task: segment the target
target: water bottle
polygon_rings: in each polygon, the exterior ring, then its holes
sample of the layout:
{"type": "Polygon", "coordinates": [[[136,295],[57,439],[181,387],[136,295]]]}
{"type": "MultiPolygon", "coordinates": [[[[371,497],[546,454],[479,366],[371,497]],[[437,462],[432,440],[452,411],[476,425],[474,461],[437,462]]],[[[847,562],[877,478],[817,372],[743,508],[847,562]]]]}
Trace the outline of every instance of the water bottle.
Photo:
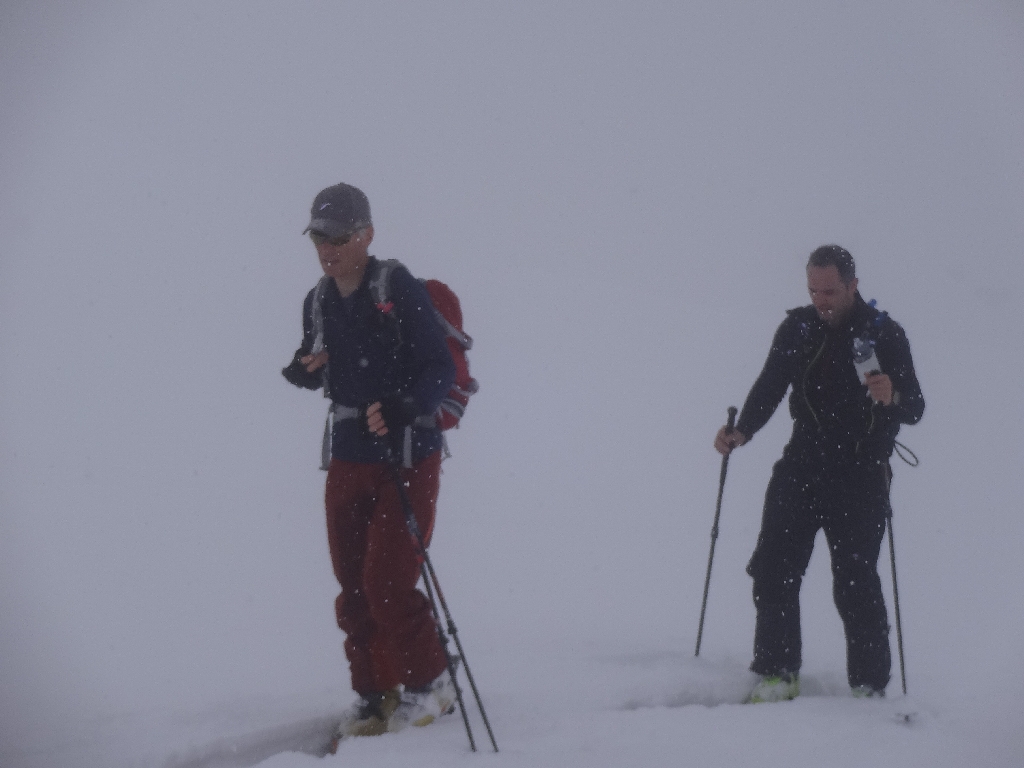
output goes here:
{"type": "Polygon", "coordinates": [[[874,346],[868,338],[858,337],[853,340],[853,362],[860,382],[864,384],[864,378],[866,374],[873,373],[881,373],[880,366],[874,351],[874,346]]]}

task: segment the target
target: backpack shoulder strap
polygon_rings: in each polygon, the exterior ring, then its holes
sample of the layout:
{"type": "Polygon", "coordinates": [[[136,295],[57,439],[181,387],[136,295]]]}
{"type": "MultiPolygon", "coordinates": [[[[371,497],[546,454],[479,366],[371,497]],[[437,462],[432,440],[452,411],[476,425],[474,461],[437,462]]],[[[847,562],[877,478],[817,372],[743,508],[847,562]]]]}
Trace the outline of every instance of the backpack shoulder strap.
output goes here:
{"type": "Polygon", "coordinates": [[[466,351],[472,349],[473,339],[461,329],[462,315],[459,300],[452,290],[444,283],[435,279],[424,279],[419,280],[426,288],[434,309],[434,315],[448,337],[453,339],[466,351]]]}
{"type": "MultiPolygon", "coordinates": [[[[318,282],[313,292],[311,312],[314,335],[314,340],[310,352],[315,355],[319,354],[324,351],[325,346],[324,333],[324,313],[323,309],[325,293],[331,281],[330,276],[324,275],[318,282]]],[[[329,387],[329,362],[320,368],[323,393],[325,398],[330,398],[329,387]]]]}
{"type": "Polygon", "coordinates": [[[318,354],[324,350],[324,320],[323,309],[324,295],[331,278],[325,274],[318,282],[314,290],[311,311],[314,334],[314,340],[311,352],[313,354],[318,354]]]}
{"type": "Polygon", "coordinates": [[[386,305],[389,300],[390,277],[395,268],[403,265],[396,259],[377,260],[377,273],[371,280],[368,286],[375,305],[386,305]]]}
{"type": "Polygon", "coordinates": [[[884,325],[890,320],[887,311],[877,309],[877,303],[875,299],[872,299],[866,303],[870,311],[864,327],[863,336],[871,340],[873,346],[882,334],[884,325]]]}

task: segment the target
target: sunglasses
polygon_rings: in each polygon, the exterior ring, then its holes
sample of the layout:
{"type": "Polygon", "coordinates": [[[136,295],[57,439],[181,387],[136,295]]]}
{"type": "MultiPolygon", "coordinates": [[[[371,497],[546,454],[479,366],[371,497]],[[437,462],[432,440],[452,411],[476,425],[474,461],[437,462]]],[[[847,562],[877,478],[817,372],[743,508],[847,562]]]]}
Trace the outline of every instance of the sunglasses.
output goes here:
{"type": "Polygon", "coordinates": [[[314,244],[318,246],[326,243],[335,247],[346,245],[352,238],[354,233],[350,233],[344,236],[330,237],[324,233],[316,231],[310,231],[309,235],[314,244]]]}

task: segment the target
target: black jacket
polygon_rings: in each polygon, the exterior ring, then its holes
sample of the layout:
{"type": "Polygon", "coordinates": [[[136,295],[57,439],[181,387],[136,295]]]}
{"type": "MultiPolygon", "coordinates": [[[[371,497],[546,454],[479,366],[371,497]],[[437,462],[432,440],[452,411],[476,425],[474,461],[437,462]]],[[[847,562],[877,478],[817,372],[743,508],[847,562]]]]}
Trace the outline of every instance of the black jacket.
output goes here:
{"type": "Polygon", "coordinates": [[[763,369],[746,398],[736,428],[749,438],[764,426],[775,411],[787,390],[791,390],[789,406],[794,423],[792,438],[786,449],[787,456],[827,466],[888,462],[901,424],[917,424],[924,412],[924,400],[913,366],[909,344],[901,325],[864,302],[858,292],[848,323],[835,329],[820,319],[813,305],[790,310],[777,331],[763,369]],[[893,404],[886,406],[873,402],[853,366],[853,339],[864,336],[872,340],[881,370],[890,376],[896,394],[893,404]]]}
{"type": "MultiPolygon", "coordinates": [[[[326,378],[327,393],[334,404],[356,408],[397,395],[411,397],[411,417],[433,415],[455,380],[455,369],[443,329],[438,324],[430,298],[424,286],[401,265],[390,272],[387,306],[376,305],[369,284],[379,276],[380,262],[371,256],[361,286],[347,298],[342,297],[333,281],[329,281],[323,299],[324,341],[329,357],[326,378]]],[[[383,441],[370,439],[360,419],[335,420],[332,431],[332,457],[348,461],[370,463],[385,462],[387,446],[383,441]]],[[[308,374],[298,359],[312,351],[315,333],[312,311],[315,288],[307,294],[303,307],[303,340],[291,363],[282,373],[294,385],[317,390],[325,384],[323,370],[308,374]]],[[[412,431],[412,457],[415,462],[441,448],[443,438],[437,427],[415,426],[412,431]]]]}

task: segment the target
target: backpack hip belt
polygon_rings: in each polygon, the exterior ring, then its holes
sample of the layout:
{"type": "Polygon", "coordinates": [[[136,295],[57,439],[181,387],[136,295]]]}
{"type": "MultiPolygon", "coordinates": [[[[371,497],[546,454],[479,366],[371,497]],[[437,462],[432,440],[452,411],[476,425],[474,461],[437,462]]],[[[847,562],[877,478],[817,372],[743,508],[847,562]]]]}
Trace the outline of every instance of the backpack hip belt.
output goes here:
{"type": "MultiPolygon", "coordinates": [[[[361,409],[332,402],[328,410],[322,443],[321,454],[321,470],[328,470],[332,454],[331,445],[334,422],[350,419],[358,419],[361,409]]],[[[412,467],[412,427],[431,429],[437,428],[437,418],[433,415],[417,417],[411,425],[406,426],[403,441],[403,466],[412,467]]]]}
{"type": "Polygon", "coordinates": [[[321,455],[321,464],[320,468],[325,471],[328,470],[332,455],[331,447],[333,426],[336,421],[358,418],[360,409],[332,402],[328,410],[322,442],[321,455]]]}

